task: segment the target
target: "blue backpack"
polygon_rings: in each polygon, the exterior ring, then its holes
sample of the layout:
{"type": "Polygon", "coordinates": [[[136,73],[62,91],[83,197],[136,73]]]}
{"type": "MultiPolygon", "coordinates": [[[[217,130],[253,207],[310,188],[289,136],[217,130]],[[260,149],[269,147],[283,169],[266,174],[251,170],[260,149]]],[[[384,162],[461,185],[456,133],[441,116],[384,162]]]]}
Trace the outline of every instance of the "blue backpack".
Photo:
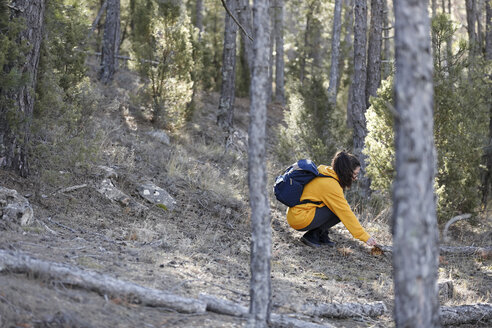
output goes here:
{"type": "Polygon", "coordinates": [[[274,192],[277,200],[289,207],[307,203],[321,204],[323,202],[316,202],[308,200],[300,201],[301,196],[305,185],[316,177],[333,177],[320,174],[314,162],[308,159],[301,159],[286,169],[284,173],[276,178],[274,186],[274,192]]]}

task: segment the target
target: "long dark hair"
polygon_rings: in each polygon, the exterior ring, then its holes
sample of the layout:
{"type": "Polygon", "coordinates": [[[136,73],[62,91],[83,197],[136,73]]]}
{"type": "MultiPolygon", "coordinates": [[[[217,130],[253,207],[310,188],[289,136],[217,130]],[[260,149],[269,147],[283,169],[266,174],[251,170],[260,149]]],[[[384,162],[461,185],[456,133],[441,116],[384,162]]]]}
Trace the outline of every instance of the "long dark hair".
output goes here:
{"type": "Polygon", "coordinates": [[[340,184],[343,189],[351,187],[353,180],[353,173],[356,168],[361,166],[360,161],[354,155],[344,151],[340,151],[335,154],[332,160],[331,165],[336,173],[339,179],[340,184]]]}

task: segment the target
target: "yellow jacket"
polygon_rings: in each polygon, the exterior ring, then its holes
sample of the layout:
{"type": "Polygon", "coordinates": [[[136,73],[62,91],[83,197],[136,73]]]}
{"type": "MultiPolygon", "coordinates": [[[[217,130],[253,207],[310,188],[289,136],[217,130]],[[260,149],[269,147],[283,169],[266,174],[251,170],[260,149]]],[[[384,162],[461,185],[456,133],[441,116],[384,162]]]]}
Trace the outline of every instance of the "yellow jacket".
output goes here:
{"type": "Polygon", "coordinates": [[[331,176],[335,178],[318,177],[309,182],[304,188],[302,193],[301,200],[309,200],[323,203],[319,205],[310,203],[297,205],[288,209],[287,216],[287,220],[290,226],[295,229],[301,229],[307,227],[312,221],[315,214],[316,208],[326,206],[337,216],[352,235],[353,237],[365,242],[370,238],[370,235],[365,231],[352,211],[347,201],[344,196],[343,190],[338,181],[338,177],[334,170],[329,166],[321,165],[317,167],[320,174],[331,176]]]}

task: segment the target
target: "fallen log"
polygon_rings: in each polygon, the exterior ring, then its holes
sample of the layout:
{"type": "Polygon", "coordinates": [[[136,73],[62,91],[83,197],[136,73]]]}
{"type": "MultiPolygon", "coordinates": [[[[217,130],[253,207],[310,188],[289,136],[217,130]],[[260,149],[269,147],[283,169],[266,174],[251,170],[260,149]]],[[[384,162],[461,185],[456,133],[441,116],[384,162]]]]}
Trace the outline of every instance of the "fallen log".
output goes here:
{"type": "Polygon", "coordinates": [[[388,311],[383,301],[363,304],[359,303],[342,303],[338,304],[334,303],[330,304],[306,304],[295,311],[311,316],[335,318],[340,319],[354,317],[375,317],[383,315],[388,311]]]}
{"type": "Polygon", "coordinates": [[[486,321],[492,319],[492,304],[486,303],[477,303],[479,304],[468,305],[464,305],[452,307],[444,306],[441,307],[441,312],[440,316],[441,320],[441,324],[446,325],[453,325],[475,323],[481,321],[486,321]]]}
{"type": "MultiPolygon", "coordinates": [[[[199,299],[207,303],[207,311],[238,317],[247,317],[249,314],[249,308],[231,301],[222,299],[206,294],[200,294],[199,299]]],[[[278,314],[272,313],[270,317],[270,324],[274,327],[306,328],[333,328],[333,326],[327,323],[319,324],[291,317],[284,314],[278,314]]]]}
{"type": "MultiPolygon", "coordinates": [[[[473,246],[440,246],[440,254],[468,255],[479,255],[483,257],[488,257],[492,256],[492,246],[477,247],[473,246]]],[[[386,253],[392,253],[392,246],[382,245],[377,245],[377,247],[386,253]]]]}
{"type": "Polygon", "coordinates": [[[37,276],[45,277],[56,281],[65,284],[94,291],[102,295],[108,295],[127,299],[130,303],[141,304],[156,307],[166,307],[184,313],[206,313],[206,303],[202,301],[171,294],[155,289],[145,287],[132,283],[113,278],[109,276],[94,272],[80,269],[72,266],[35,259],[25,254],[10,251],[0,250],[0,272],[7,271],[22,273],[31,273],[37,276]]]}

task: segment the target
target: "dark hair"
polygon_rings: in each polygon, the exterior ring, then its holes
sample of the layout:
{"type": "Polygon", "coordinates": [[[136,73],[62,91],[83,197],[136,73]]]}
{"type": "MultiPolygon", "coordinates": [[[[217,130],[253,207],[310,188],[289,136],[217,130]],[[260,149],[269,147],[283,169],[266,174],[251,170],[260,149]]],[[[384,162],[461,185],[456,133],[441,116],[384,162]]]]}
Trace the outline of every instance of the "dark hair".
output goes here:
{"type": "Polygon", "coordinates": [[[340,151],[335,154],[332,160],[331,165],[336,173],[339,179],[340,184],[343,189],[350,188],[353,180],[353,173],[356,168],[361,166],[360,161],[354,155],[344,151],[340,151]]]}

